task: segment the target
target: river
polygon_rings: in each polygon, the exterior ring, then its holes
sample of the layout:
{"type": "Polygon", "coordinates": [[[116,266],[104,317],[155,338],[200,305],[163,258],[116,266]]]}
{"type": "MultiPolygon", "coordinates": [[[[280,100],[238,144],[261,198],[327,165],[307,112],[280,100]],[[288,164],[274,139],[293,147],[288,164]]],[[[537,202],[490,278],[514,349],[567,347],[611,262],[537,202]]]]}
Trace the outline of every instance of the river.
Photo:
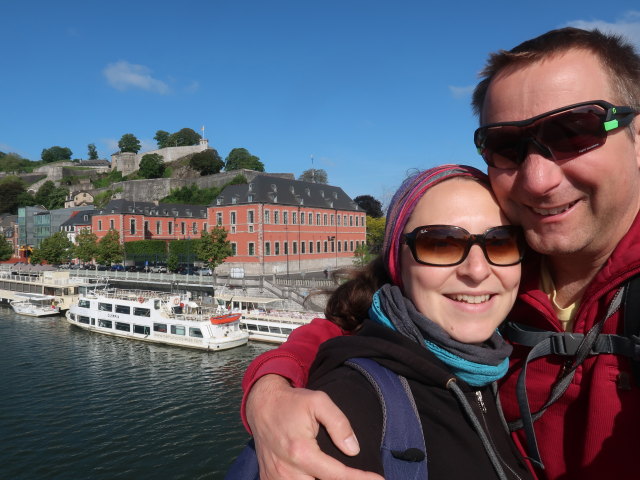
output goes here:
{"type": "Polygon", "coordinates": [[[137,479],[220,479],[248,438],[239,418],[240,384],[243,372],[251,360],[272,346],[252,343],[236,349],[213,353],[149,344],[92,333],[69,326],[63,317],[35,318],[18,316],[6,307],[0,307],[0,478],[33,480],[46,479],[137,479]]]}

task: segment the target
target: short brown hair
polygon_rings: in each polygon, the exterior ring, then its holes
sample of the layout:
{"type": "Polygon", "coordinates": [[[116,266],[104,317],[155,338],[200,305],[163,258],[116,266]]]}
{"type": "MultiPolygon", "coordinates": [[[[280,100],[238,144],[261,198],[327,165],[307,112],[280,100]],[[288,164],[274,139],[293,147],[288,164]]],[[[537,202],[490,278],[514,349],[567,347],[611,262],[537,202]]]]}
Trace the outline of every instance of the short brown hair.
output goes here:
{"type": "Polygon", "coordinates": [[[640,109],[640,56],[631,44],[618,35],[604,33],[596,29],[588,30],[568,27],[550,31],[533,39],[524,42],[509,51],[501,50],[490,55],[484,69],[480,73],[481,80],[475,88],[472,99],[472,107],[474,112],[480,119],[483,106],[489,85],[494,77],[505,68],[514,65],[526,66],[556,54],[565,52],[572,49],[583,49],[591,52],[598,57],[602,65],[609,73],[613,90],[619,98],[607,100],[640,109]]]}

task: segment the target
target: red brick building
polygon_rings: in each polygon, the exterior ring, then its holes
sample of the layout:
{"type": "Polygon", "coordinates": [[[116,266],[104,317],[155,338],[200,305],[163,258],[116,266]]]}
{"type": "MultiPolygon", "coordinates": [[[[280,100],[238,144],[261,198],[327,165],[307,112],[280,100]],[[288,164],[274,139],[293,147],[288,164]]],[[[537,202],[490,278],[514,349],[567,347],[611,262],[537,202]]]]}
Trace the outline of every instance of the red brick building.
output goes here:
{"type": "Polygon", "coordinates": [[[211,230],[214,225],[222,225],[227,231],[234,253],[218,270],[222,273],[232,267],[242,266],[247,274],[294,272],[308,270],[318,270],[351,264],[355,249],[366,240],[366,214],[339,187],[260,175],[247,184],[227,186],[211,206],[168,204],[156,204],[149,202],[112,201],[92,217],[92,230],[101,239],[111,228],[119,231],[122,242],[146,239],[161,239],[168,240],[198,238],[203,229],[211,230]]]}

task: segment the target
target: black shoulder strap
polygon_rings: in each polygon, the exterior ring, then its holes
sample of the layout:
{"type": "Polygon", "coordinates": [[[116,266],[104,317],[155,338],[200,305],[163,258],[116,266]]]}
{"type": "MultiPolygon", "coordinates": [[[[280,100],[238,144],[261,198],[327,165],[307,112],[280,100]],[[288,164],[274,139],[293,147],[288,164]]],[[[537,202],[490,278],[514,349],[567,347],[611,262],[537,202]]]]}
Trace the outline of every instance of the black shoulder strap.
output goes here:
{"type": "MultiPolygon", "coordinates": [[[[628,281],[624,297],[624,336],[637,342],[640,340],[640,275],[637,275],[628,281]]],[[[640,362],[636,361],[631,361],[632,369],[636,385],[640,387],[640,362]]]]}

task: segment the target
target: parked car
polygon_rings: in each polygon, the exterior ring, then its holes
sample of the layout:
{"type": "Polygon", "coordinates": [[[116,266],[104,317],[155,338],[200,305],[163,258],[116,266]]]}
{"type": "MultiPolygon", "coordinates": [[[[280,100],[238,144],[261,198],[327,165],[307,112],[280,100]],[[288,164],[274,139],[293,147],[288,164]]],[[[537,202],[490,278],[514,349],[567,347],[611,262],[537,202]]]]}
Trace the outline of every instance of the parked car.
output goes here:
{"type": "Polygon", "coordinates": [[[167,270],[166,266],[160,265],[154,265],[149,267],[149,271],[153,273],[167,273],[167,270]]]}
{"type": "Polygon", "coordinates": [[[125,267],[123,265],[119,264],[112,264],[110,270],[113,271],[124,271],[125,269],[125,267]]]}
{"type": "Polygon", "coordinates": [[[99,265],[99,263],[96,267],[96,270],[101,271],[106,271],[110,269],[108,266],[104,265],[99,265]]]}
{"type": "Polygon", "coordinates": [[[204,276],[212,276],[213,274],[213,270],[207,267],[202,267],[204,268],[200,268],[197,272],[197,274],[204,276]]]}

